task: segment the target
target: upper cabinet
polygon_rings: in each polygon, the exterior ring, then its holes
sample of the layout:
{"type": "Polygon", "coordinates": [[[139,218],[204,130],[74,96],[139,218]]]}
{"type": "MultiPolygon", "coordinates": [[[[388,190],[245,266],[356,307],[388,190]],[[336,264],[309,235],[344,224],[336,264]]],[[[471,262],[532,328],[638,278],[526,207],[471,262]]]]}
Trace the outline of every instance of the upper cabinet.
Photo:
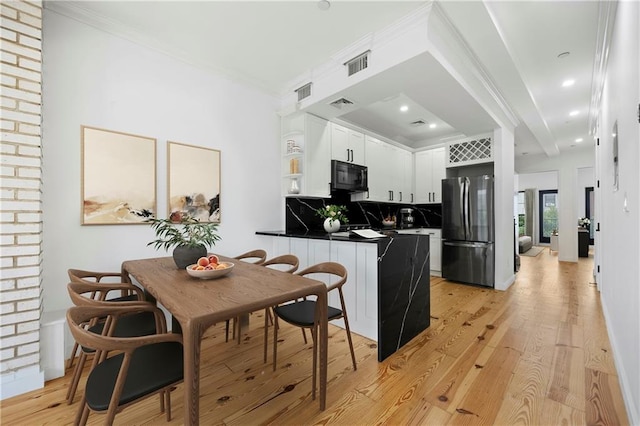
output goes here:
{"type": "Polygon", "coordinates": [[[328,121],[309,114],[302,114],[294,117],[287,117],[283,122],[281,143],[283,152],[282,171],[283,180],[282,187],[283,194],[288,195],[315,197],[330,197],[330,187],[331,133],[330,126],[328,121]]]}
{"type": "Polygon", "coordinates": [[[446,176],[445,153],[445,148],[437,148],[429,150],[418,152],[414,154],[415,158],[415,193],[414,202],[419,204],[442,203],[441,188],[441,182],[446,176]]]}
{"type": "Polygon", "coordinates": [[[331,158],[337,160],[361,165],[365,165],[365,141],[364,134],[347,128],[332,122],[330,125],[331,131],[331,158]]]}
{"type": "Polygon", "coordinates": [[[369,189],[368,193],[354,194],[353,200],[404,203],[412,203],[412,156],[410,152],[370,136],[365,135],[365,164],[368,169],[368,183],[369,189]]]}

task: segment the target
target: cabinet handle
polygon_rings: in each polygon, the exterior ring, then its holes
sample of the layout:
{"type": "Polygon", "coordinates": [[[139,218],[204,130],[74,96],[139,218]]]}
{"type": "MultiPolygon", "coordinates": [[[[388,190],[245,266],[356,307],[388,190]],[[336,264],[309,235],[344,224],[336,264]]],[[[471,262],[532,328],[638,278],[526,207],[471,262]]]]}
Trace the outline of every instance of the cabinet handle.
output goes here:
{"type": "Polygon", "coordinates": [[[431,194],[429,191],[428,196],[428,201],[431,202],[431,194]]]}
{"type": "Polygon", "coordinates": [[[351,162],[354,162],[354,155],[353,150],[350,150],[351,156],[351,162]]]}
{"type": "Polygon", "coordinates": [[[400,196],[399,201],[401,202],[403,201],[402,192],[401,190],[399,193],[400,196]]]}
{"type": "Polygon", "coordinates": [[[411,203],[415,202],[414,201],[414,195],[415,194],[411,193],[411,203]]]}

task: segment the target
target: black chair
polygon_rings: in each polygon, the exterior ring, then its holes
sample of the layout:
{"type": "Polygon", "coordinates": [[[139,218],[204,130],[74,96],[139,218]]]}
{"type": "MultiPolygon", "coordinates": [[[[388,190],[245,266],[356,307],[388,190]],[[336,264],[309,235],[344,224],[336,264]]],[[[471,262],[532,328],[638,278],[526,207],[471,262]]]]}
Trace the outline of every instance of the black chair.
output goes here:
{"type": "MultiPolygon", "coordinates": [[[[123,282],[121,273],[115,272],[99,272],[76,269],[68,269],[68,274],[70,281],[84,283],[106,283],[110,284],[123,282]]],[[[123,287],[119,296],[108,299],[110,301],[118,302],[119,301],[127,301],[144,300],[145,298],[143,290],[136,286],[128,284],[129,287],[123,287]]],[[[75,343],[69,358],[66,368],[71,368],[79,348],[78,344],[75,343]]],[[[108,292],[99,292],[97,291],[89,296],[93,299],[100,300],[107,300],[108,292]]]]}
{"type": "MultiPolygon", "coordinates": [[[[299,268],[299,261],[298,257],[292,254],[284,254],[265,261],[262,266],[276,269],[288,273],[293,273],[299,268]]],[[[272,308],[266,308],[265,311],[264,338],[264,362],[267,363],[268,330],[269,322],[274,323],[272,311],[272,308]]],[[[303,333],[306,343],[306,336],[303,329],[303,333]]]]}
{"type": "MultiPolygon", "coordinates": [[[[282,319],[288,323],[298,327],[311,329],[313,341],[313,352],[314,384],[317,364],[317,327],[315,323],[315,317],[316,301],[304,299],[281,305],[273,308],[275,322],[274,329],[273,368],[275,372],[277,359],[278,323],[278,319],[282,319]]],[[[309,267],[296,273],[301,276],[308,276],[316,274],[328,274],[332,280],[338,280],[328,284],[328,292],[335,290],[339,291],[339,296],[341,304],[341,309],[328,306],[328,320],[330,321],[342,318],[344,322],[354,370],[358,369],[357,368],[355,356],[342,289],[347,280],[347,270],[343,265],[333,262],[324,262],[309,267]]]]}
{"type": "Polygon", "coordinates": [[[133,304],[129,306],[118,306],[110,304],[99,306],[74,306],[67,310],[67,321],[73,336],[80,345],[97,349],[93,367],[87,378],[83,400],[73,424],[85,425],[91,411],[107,412],[106,424],[111,425],[117,412],[142,399],[157,393],[161,394],[160,407],[162,412],[166,411],[167,422],[171,420],[170,389],[183,380],[183,353],[182,336],[174,333],[166,333],[166,326],[160,334],[134,337],[117,337],[95,333],[83,325],[96,321],[101,321],[106,318],[107,327],[111,332],[126,317],[148,313],[154,314],[159,322],[164,322],[164,314],[156,307],[150,304],[133,304]],[[107,355],[114,352],[118,354],[111,356],[107,355]]]}
{"type": "MultiPolygon", "coordinates": [[[[267,256],[267,252],[262,249],[256,249],[244,253],[234,257],[234,259],[258,265],[262,265],[265,261],[267,256]]],[[[225,336],[225,341],[228,342],[229,333],[230,325],[230,321],[226,319],[225,336]]],[[[233,325],[232,336],[235,340],[236,336],[236,330],[237,318],[235,318],[233,325]]],[[[240,337],[238,333],[238,342],[240,341],[240,337]]]]}
{"type": "MultiPolygon", "coordinates": [[[[132,315],[122,316],[117,324],[109,324],[108,318],[95,318],[84,326],[92,333],[110,335],[121,337],[128,337],[148,335],[166,330],[164,314],[160,322],[154,312],[144,312],[132,315]]],[[[130,291],[131,284],[125,283],[112,283],[70,282],[67,286],[69,295],[74,305],[91,307],[110,306],[134,307],[139,305],[154,307],[150,302],[136,300],[126,300],[106,299],[106,295],[111,292],[117,292],[130,291]]],[[[81,345],[76,339],[72,357],[75,357],[76,348],[80,348],[80,355],[72,376],[72,381],[68,389],[66,398],[68,404],[72,404],[87,357],[95,352],[95,348],[81,345]]]]}

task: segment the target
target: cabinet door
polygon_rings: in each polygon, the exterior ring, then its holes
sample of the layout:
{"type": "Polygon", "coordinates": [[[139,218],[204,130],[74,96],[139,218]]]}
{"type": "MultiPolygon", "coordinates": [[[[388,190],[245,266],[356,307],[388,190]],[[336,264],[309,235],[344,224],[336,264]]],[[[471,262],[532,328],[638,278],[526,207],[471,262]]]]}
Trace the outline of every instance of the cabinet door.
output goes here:
{"type": "Polygon", "coordinates": [[[388,165],[385,161],[385,144],[381,141],[372,137],[366,136],[366,165],[368,169],[368,184],[369,188],[367,201],[388,201],[388,185],[386,181],[386,172],[388,165]]]}
{"type": "Polygon", "coordinates": [[[331,158],[336,160],[363,165],[365,165],[365,138],[363,133],[357,132],[335,123],[331,123],[331,158]]]}
{"type": "Polygon", "coordinates": [[[413,157],[411,152],[400,149],[400,160],[399,165],[401,172],[401,182],[400,193],[401,191],[399,202],[406,203],[414,203],[413,190],[413,157]]]}
{"type": "Polygon", "coordinates": [[[365,243],[356,243],[357,249],[357,268],[355,277],[350,277],[351,280],[355,280],[356,288],[356,310],[348,312],[351,329],[355,332],[361,335],[376,341],[378,340],[378,250],[377,244],[365,243]]]}
{"type": "Polygon", "coordinates": [[[350,162],[351,157],[349,149],[349,144],[348,129],[335,123],[331,123],[331,158],[337,160],[346,162],[350,162]]]}
{"type": "Polygon", "coordinates": [[[414,174],[415,178],[415,184],[414,188],[415,192],[414,202],[418,204],[430,203],[429,196],[431,189],[431,153],[428,151],[422,151],[414,154],[415,164],[414,174]]]}
{"type": "Polygon", "coordinates": [[[440,272],[441,270],[441,253],[442,249],[441,244],[441,238],[434,235],[430,235],[430,270],[440,272]]]}
{"type": "Polygon", "coordinates": [[[446,178],[445,152],[445,148],[438,148],[433,150],[432,151],[432,161],[431,165],[432,173],[432,181],[433,203],[442,203],[442,192],[441,181],[446,178]]]}
{"type": "Polygon", "coordinates": [[[366,150],[365,145],[365,138],[363,133],[358,132],[348,129],[347,128],[348,136],[348,147],[351,151],[351,162],[357,164],[361,165],[365,165],[365,154],[366,150]]]}
{"type": "Polygon", "coordinates": [[[304,195],[314,197],[330,197],[330,184],[331,176],[330,163],[331,153],[330,130],[328,121],[311,115],[307,115],[306,126],[306,145],[304,178],[304,195]]]}

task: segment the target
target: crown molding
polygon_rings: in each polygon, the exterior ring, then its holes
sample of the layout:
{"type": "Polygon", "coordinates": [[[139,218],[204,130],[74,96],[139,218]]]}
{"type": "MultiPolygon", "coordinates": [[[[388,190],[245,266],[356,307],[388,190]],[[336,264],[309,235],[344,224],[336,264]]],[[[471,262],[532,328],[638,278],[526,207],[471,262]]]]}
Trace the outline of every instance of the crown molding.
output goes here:
{"type": "Polygon", "coordinates": [[[172,48],[152,37],[147,36],[121,23],[82,7],[82,1],[56,1],[50,0],[44,2],[44,8],[115,36],[150,49],[202,70],[213,73],[220,77],[255,88],[274,97],[279,95],[259,81],[223,67],[215,67],[203,61],[199,61],[188,58],[178,50],[172,48]]]}
{"type": "Polygon", "coordinates": [[[601,106],[601,100],[605,82],[609,53],[612,39],[617,7],[617,1],[602,1],[598,3],[598,24],[596,40],[596,53],[594,58],[590,108],[589,111],[589,131],[591,135],[596,135],[601,106]]]}

